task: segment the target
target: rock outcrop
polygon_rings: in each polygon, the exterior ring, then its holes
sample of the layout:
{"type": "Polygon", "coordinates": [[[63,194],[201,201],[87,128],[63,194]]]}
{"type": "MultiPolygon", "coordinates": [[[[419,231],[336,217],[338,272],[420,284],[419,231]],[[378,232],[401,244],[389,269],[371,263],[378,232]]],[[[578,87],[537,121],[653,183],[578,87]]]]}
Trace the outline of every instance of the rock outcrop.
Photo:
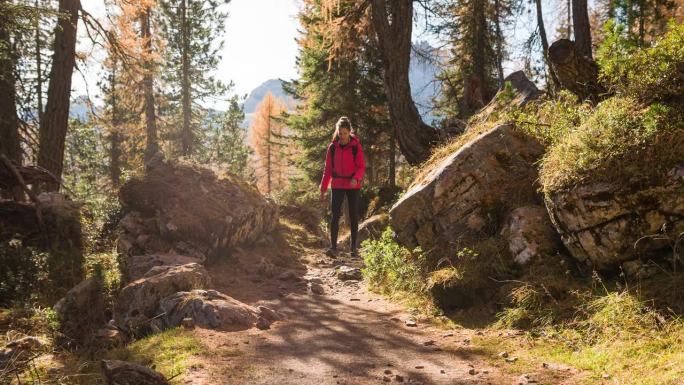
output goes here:
{"type": "Polygon", "coordinates": [[[156,159],[148,164],[145,175],[128,181],[119,191],[124,215],[120,223],[120,235],[118,241],[118,250],[122,257],[120,262],[124,275],[129,272],[130,256],[160,253],[183,255],[203,261],[207,258],[221,257],[232,247],[253,242],[267,232],[271,231],[277,222],[277,206],[260,195],[257,190],[229,174],[219,177],[211,170],[195,166],[156,159]]]}
{"type": "Polygon", "coordinates": [[[494,127],[476,137],[435,166],[422,179],[415,182],[390,211],[390,224],[396,233],[396,240],[410,249],[420,245],[424,251],[435,251],[444,255],[453,254],[453,251],[469,245],[469,241],[498,235],[508,214],[515,208],[530,204],[541,203],[541,198],[537,192],[537,169],[534,164],[543,152],[542,146],[534,139],[518,130],[513,125],[507,124],[494,127]]]}
{"type": "Polygon", "coordinates": [[[203,266],[194,263],[178,266],[158,266],[149,270],[144,277],[130,283],[122,289],[115,303],[113,312],[114,322],[119,328],[135,333],[149,329],[152,320],[157,318],[160,314],[160,300],[181,291],[189,291],[207,286],[209,282],[209,276],[203,266]]]}
{"type": "Polygon", "coordinates": [[[576,259],[598,269],[606,269],[615,268],[626,261],[634,260],[642,256],[650,256],[659,252],[671,253],[673,244],[682,237],[684,230],[684,165],[679,165],[662,177],[645,178],[637,175],[628,183],[621,182],[625,178],[616,178],[616,182],[587,182],[569,189],[548,193],[545,200],[552,221],[559,233],[564,244],[576,259]]]}

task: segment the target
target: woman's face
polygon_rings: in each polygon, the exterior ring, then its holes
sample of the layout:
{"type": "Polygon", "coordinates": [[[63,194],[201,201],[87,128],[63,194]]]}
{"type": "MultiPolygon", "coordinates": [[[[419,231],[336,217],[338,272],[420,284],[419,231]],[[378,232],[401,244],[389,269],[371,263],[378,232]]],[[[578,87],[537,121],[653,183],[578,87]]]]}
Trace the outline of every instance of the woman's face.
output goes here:
{"type": "Polygon", "coordinates": [[[338,134],[340,138],[341,141],[345,143],[349,140],[350,136],[350,130],[346,128],[340,128],[338,132],[338,134]]]}

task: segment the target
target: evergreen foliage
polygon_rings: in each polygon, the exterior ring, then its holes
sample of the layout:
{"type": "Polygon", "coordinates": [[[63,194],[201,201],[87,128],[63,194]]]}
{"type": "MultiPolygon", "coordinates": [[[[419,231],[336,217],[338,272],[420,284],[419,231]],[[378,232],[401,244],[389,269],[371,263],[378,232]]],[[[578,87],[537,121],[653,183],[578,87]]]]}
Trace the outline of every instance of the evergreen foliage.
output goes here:
{"type": "MultiPolygon", "coordinates": [[[[299,16],[303,34],[299,39],[300,50],[297,62],[301,75],[299,79],[286,84],[286,91],[296,99],[302,101],[296,112],[287,116],[287,124],[293,131],[297,142],[303,151],[297,161],[297,165],[311,183],[320,183],[326,151],[331,140],[335,124],[341,115],[350,118],[355,134],[360,138],[366,158],[367,177],[370,183],[379,185],[387,182],[388,154],[393,143],[385,93],[383,85],[379,52],[370,38],[364,38],[356,45],[349,45],[343,58],[331,58],[331,44],[321,31],[326,20],[320,0],[307,0],[299,16]]],[[[346,9],[337,9],[341,15],[346,9]]],[[[351,7],[347,4],[340,7],[351,7]]]]}
{"type": "Polygon", "coordinates": [[[161,72],[166,88],[165,92],[168,103],[161,112],[166,118],[166,124],[169,129],[169,134],[174,144],[175,153],[190,155],[195,151],[198,144],[197,132],[206,112],[200,103],[225,95],[232,85],[221,82],[213,73],[216,69],[221,58],[219,53],[224,43],[216,38],[221,35],[227,14],[219,9],[222,1],[214,0],[161,0],[159,4],[161,11],[159,21],[161,28],[161,34],[166,42],[165,55],[161,72]]]}

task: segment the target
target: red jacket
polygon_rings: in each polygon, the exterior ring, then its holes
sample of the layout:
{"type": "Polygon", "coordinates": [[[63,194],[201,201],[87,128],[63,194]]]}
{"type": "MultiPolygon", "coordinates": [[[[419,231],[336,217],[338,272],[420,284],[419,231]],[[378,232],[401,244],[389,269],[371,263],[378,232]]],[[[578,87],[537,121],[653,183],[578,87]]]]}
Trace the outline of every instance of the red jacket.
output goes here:
{"type": "Polygon", "coordinates": [[[360,142],[356,136],[351,136],[349,143],[343,147],[341,147],[338,139],[334,140],[329,146],[327,151],[324,171],[320,187],[320,192],[326,192],[331,180],[333,189],[360,189],[365,170],[365,163],[362,148],[360,142]],[[353,188],[350,184],[352,178],[347,178],[350,177],[356,179],[357,183],[353,188]],[[334,146],[334,155],[335,159],[332,163],[331,150],[334,146]],[[356,156],[354,161],[353,147],[356,147],[356,156]],[[333,163],[335,170],[333,174],[333,163]],[[338,177],[333,176],[334,174],[338,177]]]}

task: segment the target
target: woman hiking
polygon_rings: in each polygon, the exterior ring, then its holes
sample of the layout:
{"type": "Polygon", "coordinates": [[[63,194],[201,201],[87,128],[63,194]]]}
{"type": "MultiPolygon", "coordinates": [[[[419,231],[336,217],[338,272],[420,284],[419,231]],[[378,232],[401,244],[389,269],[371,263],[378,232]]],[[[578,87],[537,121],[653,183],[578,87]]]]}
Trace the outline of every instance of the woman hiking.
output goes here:
{"type": "Polygon", "coordinates": [[[336,122],[335,133],[326,153],[325,167],[320,187],[320,197],[322,201],[332,179],[332,194],[331,198],[332,216],[330,226],[330,247],[325,253],[330,256],[337,256],[337,239],[342,206],[345,196],[348,202],[351,237],[350,251],[353,257],[357,257],[358,208],[359,192],[365,169],[364,157],[360,142],[356,136],[352,134],[352,126],[350,120],[343,116],[336,122]]]}

